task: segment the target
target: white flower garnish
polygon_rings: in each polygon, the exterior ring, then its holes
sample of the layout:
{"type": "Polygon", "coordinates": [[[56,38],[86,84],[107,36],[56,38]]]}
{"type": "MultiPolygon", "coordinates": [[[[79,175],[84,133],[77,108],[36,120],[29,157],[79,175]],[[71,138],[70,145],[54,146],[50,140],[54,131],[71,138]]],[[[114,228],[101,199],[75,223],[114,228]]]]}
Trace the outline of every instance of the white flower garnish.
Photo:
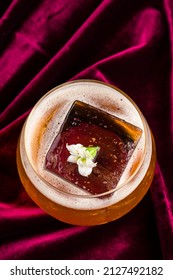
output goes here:
{"type": "Polygon", "coordinates": [[[66,147],[70,153],[70,155],[67,160],[69,162],[73,163],[77,163],[79,172],[82,176],[86,176],[86,177],[92,173],[92,169],[97,165],[97,163],[93,161],[97,153],[100,148],[98,146],[94,147],[84,147],[83,145],[79,144],[74,144],[70,145],[66,144],[66,147]]]}

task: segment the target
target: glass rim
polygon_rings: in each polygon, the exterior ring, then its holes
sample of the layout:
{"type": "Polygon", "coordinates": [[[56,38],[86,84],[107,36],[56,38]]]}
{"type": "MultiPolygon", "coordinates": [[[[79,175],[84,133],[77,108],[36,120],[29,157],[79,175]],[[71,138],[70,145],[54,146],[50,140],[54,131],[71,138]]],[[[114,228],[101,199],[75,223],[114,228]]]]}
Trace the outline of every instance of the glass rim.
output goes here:
{"type": "MultiPolygon", "coordinates": [[[[53,88],[43,95],[36,103],[29,114],[23,127],[24,139],[24,146],[26,155],[29,163],[31,167],[41,181],[42,181],[49,187],[53,189],[57,192],[67,196],[67,195],[70,196],[74,197],[87,199],[92,198],[98,198],[110,195],[117,192],[121,189],[133,179],[140,169],[144,161],[146,153],[147,141],[147,136],[149,132],[146,120],[141,111],[137,105],[133,100],[133,99],[120,89],[117,87],[111,84],[97,80],[93,79],[76,79],[78,80],[74,80],[63,83],[53,88]],[[85,194],[78,194],[72,193],[65,191],[60,190],[49,182],[38,172],[33,163],[30,159],[26,145],[26,129],[29,122],[31,118],[33,113],[44,99],[50,94],[55,91],[64,87],[75,84],[77,83],[91,83],[103,85],[107,87],[111,88],[117,91],[130,101],[135,108],[142,122],[143,128],[142,130],[144,134],[144,148],[142,152],[142,156],[140,161],[137,167],[130,177],[124,182],[119,185],[115,186],[115,188],[105,192],[97,194],[90,194],[86,192],[86,196],[85,194]]],[[[62,177],[57,174],[56,175],[57,177],[65,183],[66,182],[76,187],[76,188],[80,188],[78,186],[74,184],[62,177]]],[[[30,178],[28,174],[26,175],[30,178]]],[[[36,185],[35,188],[37,188],[36,185]]]]}

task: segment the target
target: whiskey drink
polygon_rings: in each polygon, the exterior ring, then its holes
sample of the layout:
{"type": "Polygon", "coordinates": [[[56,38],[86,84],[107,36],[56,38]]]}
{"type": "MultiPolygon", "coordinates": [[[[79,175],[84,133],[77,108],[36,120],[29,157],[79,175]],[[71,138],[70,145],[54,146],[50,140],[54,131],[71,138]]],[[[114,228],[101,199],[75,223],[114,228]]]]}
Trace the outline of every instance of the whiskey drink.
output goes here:
{"type": "Polygon", "coordinates": [[[34,107],[26,121],[22,130],[17,151],[17,164],[20,177],[25,189],[34,201],[49,214],[58,219],[65,222],[78,225],[96,225],[115,220],[131,210],[144,196],[151,184],[154,174],[156,155],[154,140],[146,120],[134,102],[124,93],[112,86],[98,81],[88,80],[80,80],[60,85],[46,94],[34,107]],[[99,147],[90,175],[80,175],[76,163],[67,161],[70,155],[67,146],[79,144],[89,150],[93,147],[99,147]]]}

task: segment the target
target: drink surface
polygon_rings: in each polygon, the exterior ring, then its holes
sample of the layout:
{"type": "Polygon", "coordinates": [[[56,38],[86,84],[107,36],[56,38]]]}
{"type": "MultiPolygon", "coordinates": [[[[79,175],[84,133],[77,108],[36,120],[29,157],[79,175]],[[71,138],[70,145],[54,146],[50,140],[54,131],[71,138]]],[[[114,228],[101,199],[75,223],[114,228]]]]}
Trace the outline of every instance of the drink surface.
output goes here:
{"type": "Polygon", "coordinates": [[[150,163],[152,152],[152,145],[150,133],[146,138],[146,131],[150,130],[141,117],[140,113],[131,101],[123,94],[114,88],[101,83],[91,82],[81,82],[66,84],[58,87],[46,95],[43,99],[38,102],[30,115],[22,132],[20,146],[20,152],[23,156],[22,161],[23,166],[31,181],[40,193],[52,201],[63,206],[75,209],[97,209],[109,206],[120,201],[133,192],[139,185],[148,169],[150,163]],[[83,189],[79,188],[45,169],[45,162],[46,156],[51,147],[52,143],[59,131],[71,106],[75,100],[79,100],[106,112],[138,127],[142,132],[140,139],[122,175],[117,187],[110,197],[101,200],[97,195],[92,197],[83,189]]]}

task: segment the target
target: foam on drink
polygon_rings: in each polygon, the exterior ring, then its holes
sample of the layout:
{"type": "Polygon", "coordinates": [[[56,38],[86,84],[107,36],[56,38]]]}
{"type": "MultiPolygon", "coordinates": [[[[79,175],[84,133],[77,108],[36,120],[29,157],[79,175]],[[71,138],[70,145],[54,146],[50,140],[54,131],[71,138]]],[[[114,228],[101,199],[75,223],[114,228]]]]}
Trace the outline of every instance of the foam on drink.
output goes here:
{"type": "Polygon", "coordinates": [[[25,143],[21,141],[20,148],[23,155],[23,164],[26,171],[36,188],[48,198],[57,203],[70,208],[81,209],[97,209],[111,205],[122,199],[132,192],[138,185],[141,181],[147,170],[150,162],[152,145],[150,136],[146,140],[146,130],[150,130],[144,120],[142,120],[137,109],[133,105],[126,96],[122,94],[114,88],[105,85],[101,83],[89,82],[81,82],[76,83],[66,84],[64,86],[58,87],[49,93],[41,100],[36,105],[30,115],[23,131],[25,143]],[[112,115],[116,116],[142,129],[143,133],[137,146],[115,190],[113,195],[108,198],[101,199],[94,197],[90,198],[90,194],[48,171],[44,167],[45,158],[54,138],[58,133],[69,109],[75,100],[79,100],[107,112],[112,115]],[[134,169],[139,159],[143,158],[144,149],[146,153],[145,158],[141,166],[139,164],[140,172],[135,173],[134,169]],[[132,179],[123,188],[122,186],[130,177],[133,172],[134,174],[132,179]],[[84,197],[79,200],[75,195],[80,195],[84,197]],[[147,151],[145,149],[147,144],[147,151]]]}

